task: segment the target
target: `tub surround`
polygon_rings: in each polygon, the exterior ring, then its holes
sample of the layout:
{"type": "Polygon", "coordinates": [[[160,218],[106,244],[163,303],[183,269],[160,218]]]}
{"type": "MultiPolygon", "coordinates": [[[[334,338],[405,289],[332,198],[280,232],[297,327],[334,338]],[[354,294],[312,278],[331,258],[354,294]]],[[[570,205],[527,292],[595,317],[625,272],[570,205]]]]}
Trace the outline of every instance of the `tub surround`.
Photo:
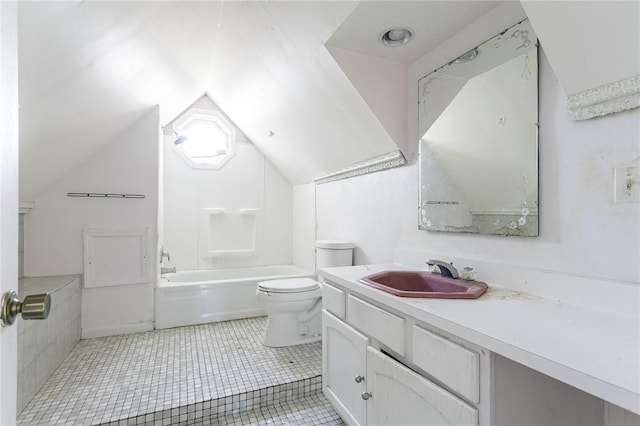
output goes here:
{"type": "Polygon", "coordinates": [[[49,317],[43,321],[24,321],[21,316],[17,318],[18,336],[18,387],[17,410],[19,414],[36,393],[44,384],[80,339],[81,291],[81,279],[79,275],[28,278],[19,279],[19,298],[23,299],[26,295],[41,293],[51,293],[51,306],[49,317]]]}
{"type": "Polygon", "coordinates": [[[640,336],[637,303],[640,298],[640,287],[635,285],[556,275],[547,271],[520,271],[520,277],[516,278],[514,267],[506,279],[513,279],[516,286],[506,286],[498,276],[501,270],[508,271],[508,267],[494,268],[495,280],[489,269],[480,262],[455,262],[459,266],[474,266],[478,273],[478,278],[489,283],[488,293],[476,300],[414,299],[396,297],[359,283],[359,279],[376,272],[387,270],[410,270],[416,267],[405,264],[394,263],[323,269],[319,272],[323,279],[352,294],[460,338],[595,396],[640,415],[640,379],[639,358],[640,336]],[[534,282],[546,275],[539,288],[529,284],[532,277],[534,282]],[[538,294],[523,291],[524,287],[541,289],[538,294]],[[561,280],[569,280],[570,286],[562,286],[561,280]]]}

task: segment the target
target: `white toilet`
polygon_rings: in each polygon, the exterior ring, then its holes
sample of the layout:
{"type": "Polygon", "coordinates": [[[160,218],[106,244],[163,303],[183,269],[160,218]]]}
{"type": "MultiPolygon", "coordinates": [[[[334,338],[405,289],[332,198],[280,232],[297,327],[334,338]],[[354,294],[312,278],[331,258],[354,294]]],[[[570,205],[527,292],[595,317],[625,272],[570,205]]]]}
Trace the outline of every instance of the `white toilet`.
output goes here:
{"type": "MultiPolygon", "coordinates": [[[[321,283],[309,278],[291,278],[287,279],[264,281],[259,283],[256,292],[259,304],[266,310],[268,317],[263,341],[264,345],[271,347],[281,347],[313,342],[321,339],[321,321],[322,299],[321,283]]],[[[316,262],[317,268],[352,265],[353,243],[340,241],[316,241],[316,262]]]]}

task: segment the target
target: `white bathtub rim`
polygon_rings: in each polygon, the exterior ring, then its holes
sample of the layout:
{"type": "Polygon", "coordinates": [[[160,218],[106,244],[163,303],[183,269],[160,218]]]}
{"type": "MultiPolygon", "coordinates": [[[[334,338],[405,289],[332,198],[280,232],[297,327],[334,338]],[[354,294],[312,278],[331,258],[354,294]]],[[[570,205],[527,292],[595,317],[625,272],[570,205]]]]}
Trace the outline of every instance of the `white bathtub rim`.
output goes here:
{"type": "MultiPolygon", "coordinates": [[[[210,271],[215,274],[216,269],[208,270],[199,270],[179,271],[175,273],[166,274],[158,280],[157,287],[165,289],[175,287],[177,288],[187,286],[197,288],[201,288],[212,285],[218,285],[223,286],[250,280],[263,281],[291,278],[310,277],[316,279],[316,274],[312,272],[296,266],[297,265],[272,265],[275,266],[293,266],[300,272],[293,274],[263,275],[250,276],[239,278],[227,278],[192,281],[170,281],[170,277],[176,274],[193,272],[210,271]]],[[[234,270],[240,270],[265,268],[267,267],[252,267],[248,268],[231,268],[224,270],[227,272],[234,270]]]]}

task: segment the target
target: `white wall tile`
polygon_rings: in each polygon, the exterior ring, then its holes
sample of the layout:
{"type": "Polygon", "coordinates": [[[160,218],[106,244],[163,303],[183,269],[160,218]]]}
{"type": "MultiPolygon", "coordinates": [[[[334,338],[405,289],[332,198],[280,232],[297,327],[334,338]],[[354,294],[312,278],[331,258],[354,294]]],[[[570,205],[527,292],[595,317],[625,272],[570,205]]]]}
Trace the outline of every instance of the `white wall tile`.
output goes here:
{"type": "Polygon", "coordinates": [[[52,297],[52,305],[49,317],[44,321],[22,321],[30,326],[24,328],[18,337],[18,371],[22,378],[18,383],[18,392],[21,396],[18,402],[18,413],[23,409],[38,389],[48,378],[62,361],[71,351],[80,338],[80,319],[79,314],[81,301],[79,297],[79,278],[50,293],[52,297]],[[74,295],[61,302],[69,294],[74,295]]]}

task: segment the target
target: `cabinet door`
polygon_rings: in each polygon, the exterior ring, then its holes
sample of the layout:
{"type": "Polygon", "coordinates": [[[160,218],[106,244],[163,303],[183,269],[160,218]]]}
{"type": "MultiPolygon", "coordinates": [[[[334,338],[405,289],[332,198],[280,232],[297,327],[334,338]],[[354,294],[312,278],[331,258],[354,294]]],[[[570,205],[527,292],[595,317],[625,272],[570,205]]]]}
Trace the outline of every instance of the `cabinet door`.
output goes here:
{"type": "Polygon", "coordinates": [[[323,339],[323,392],[334,408],[348,425],[366,425],[366,403],[361,396],[365,389],[366,351],[368,339],[328,312],[323,309],[323,329],[322,333],[323,339]]]}
{"type": "Polygon", "coordinates": [[[367,390],[371,395],[367,402],[367,419],[369,425],[399,425],[408,426],[412,425],[431,426],[455,425],[476,426],[478,422],[478,413],[476,409],[450,393],[377,350],[369,348],[367,352],[367,390]]]}

